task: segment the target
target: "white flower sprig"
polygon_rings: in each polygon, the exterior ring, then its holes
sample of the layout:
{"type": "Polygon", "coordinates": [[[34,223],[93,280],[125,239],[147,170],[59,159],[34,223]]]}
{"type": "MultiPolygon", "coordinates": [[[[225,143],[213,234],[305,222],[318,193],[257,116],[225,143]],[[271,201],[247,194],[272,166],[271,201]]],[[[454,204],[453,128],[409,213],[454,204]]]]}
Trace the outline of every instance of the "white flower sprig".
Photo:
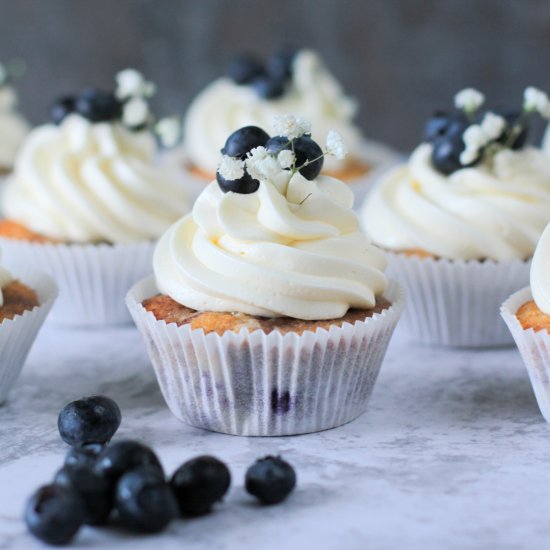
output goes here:
{"type": "Polygon", "coordinates": [[[293,140],[311,132],[311,123],[299,117],[289,114],[275,115],[273,126],[277,134],[281,136],[286,137],[290,140],[293,140]]]}
{"type": "Polygon", "coordinates": [[[335,157],[340,160],[343,160],[347,154],[348,150],[340,134],[333,130],[329,130],[326,141],[326,148],[327,154],[331,155],[335,157]]]}
{"type": "Polygon", "coordinates": [[[460,91],[456,94],[454,99],[455,107],[464,111],[468,114],[474,114],[485,101],[485,97],[482,93],[477,90],[473,88],[467,88],[460,91]]]}
{"type": "Polygon", "coordinates": [[[481,150],[491,142],[499,138],[502,134],[506,126],[506,122],[504,118],[491,112],[487,112],[484,117],[480,125],[474,124],[469,126],[465,131],[463,135],[463,140],[466,146],[459,159],[462,165],[466,166],[472,163],[479,157],[481,150]]]}
{"type": "Polygon", "coordinates": [[[217,169],[218,173],[225,179],[230,181],[239,179],[244,176],[244,168],[245,164],[242,160],[227,156],[228,155],[223,155],[217,169]]]}
{"type": "Polygon", "coordinates": [[[130,98],[137,97],[149,98],[153,96],[156,91],[156,87],[154,83],[147,81],[142,73],[134,69],[129,68],[121,71],[115,76],[117,85],[115,94],[118,99],[123,100],[130,98]]]}
{"type": "Polygon", "coordinates": [[[182,134],[182,124],[179,117],[174,116],[172,117],[167,117],[160,120],[155,124],[155,132],[158,136],[163,147],[168,148],[174,147],[181,140],[182,134]]]}
{"type": "Polygon", "coordinates": [[[129,128],[138,128],[146,125],[149,119],[149,107],[147,101],[140,97],[134,97],[124,103],[122,110],[122,123],[129,128]]]}
{"type": "Polygon", "coordinates": [[[544,92],[534,87],[527,87],[524,92],[524,98],[523,109],[527,112],[538,112],[544,119],[550,119],[550,101],[548,95],[544,92]]]}

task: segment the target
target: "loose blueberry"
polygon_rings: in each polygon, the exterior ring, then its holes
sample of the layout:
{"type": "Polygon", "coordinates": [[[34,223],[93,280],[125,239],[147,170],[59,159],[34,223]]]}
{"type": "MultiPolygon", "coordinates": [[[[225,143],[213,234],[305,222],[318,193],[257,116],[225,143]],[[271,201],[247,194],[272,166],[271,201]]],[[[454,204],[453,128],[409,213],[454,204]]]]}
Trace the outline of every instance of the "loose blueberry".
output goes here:
{"type": "Polygon", "coordinates": [[[234,132],[228,137],[224,146],[221,151],[224,155],[236,158],[245,159],[248,152],[252,149],[260,146],[264,146],[269,139],[269,135],[262,129],[256,126],[247,126],[239,129],[234,132]]]}
{"type": "Polygon", "coordinates": [[[217,172],[216,175],[216,179],[220,188],[224,193],[231,192],[242,194],[248,194],[253,193],[258,190],[260,183],[259,181],[251,177],[245,169],[244,175],[240,178],[236,180],[227,180],[217,172]]]}
{"type": "Polygon", "coordinates": [[[113,93],[103,91],[94,89],[88,89],[77,98],[75,107],[77,112],[85,118],[93,122],[102,122],[115,120],[121,116],[122,108],[122,104],[113,93]]]}
{"type": "Polygon", "coordinates": [[[50,112],[50,117],[53,123],[59,125],[67,116],[75,111],[75,107],[76,99],[74,96],[65,96],[56,100],[51,107],[50,112]]]}
{"type": "MultiPolygon", "coordinates": [[[[498,143],[507,144],[510,136],[510,132],[517,122],[520,117],[520,112],[510,109],[504,109],[499,108],[492,110],[492,112],[503,117],[507,123],[506,129],[498,140],[498,143]]],[[[516,150],[522,149],[526,145],[529,129],[526,123],[525,126],[510,145],[511,149],[516,150]]]]}
{"type": "Polygon", "coordinates": [[[286,81],[282,78],[273,77],[269,75],[261,76],[253,80],[251,84],[258,96],[267,99],[274,99],[280,97],[284,94],[286,81]]]}
{"type": "Polygon", "coordinates": [[[284,500],[292,491],[296,484],[296,474],[294,468],[287,462],[280,457],[267,456],[266,458],[260,459],[247,470],[245,481],[246,490],[251,494],[257,498],[264,504],[275,504],[284,500]]]}
{"type": "Polygon", "coordinates": [[[151,466],[157,468],[162,474],[163,470],[158,458],[152,449],[139,442],[131,440],[121,440],[110,444],[98,457],[95,466],[95,471],[112,483],[116,482],[122,475],[131,470],[143,466],[151,466]]]}
{"type": "Polygon", "coordinates": [[[272,77],[284,80],[289,79],[292,75],[292,68],[294,60],[296,56],[297,50],[292,48],[286,48],[270,56],[267,61],[266,66],[267,73],[272,77]]]}
{"type": "Polygon", "coordinates": [[[29,531],[36,537],[42,541],[52,545],[64,545],[69,543],[73,538],[86,519],[85,511],[80,497],[72,490],[56,485],[47,485],[42,487],[30,497],[26,506],[24,518],[29,531]]]}
{"type": "MultiPolygon", "coordinates": [[[[445,136],[434,142],[432,154],[432,162],[436,169],[443,174],[448,175],[464,167],[460,161],[460,156],[465,147],[461,134],[445,136]]],[[[481,156],[470,164],[467,166],[473,166],[480,160],[481,156]]]]}
{"type": "Polygon", "coordinates": [[[103,450],[105,446],[99,443],[89,443],[80,446],[72,447],[68,452],[65,459],[65,466],[74,467],[84,467],[93,468],[97,458],[103,450]]]}
{"type": "Polygon", "coordinates": [[[233,60],[228,67],[227,72],[227,76],[233,80],[236,84],[243,85],[248,84],[258,77],[264,74],[264,69],[262,63],[254,56],[245,54],[238,57],[233,60]]]}
{"type": "Polygon", "coordinates": [[[448,112],[438,111],[427,121],[424,132],[424,140],[432,143],[446,135],[452,135],[463,132],[468,125],[468,122],[464,114],[460,112],[448,112]]]}
{"type": "Polygon", "coordinates": [[[62,439],[68,444],[73,446],[88,443],[106,443],[111,439],[120,425],[121,419],[121,413],[119,407],[112,399],[102,396],[92,396],[68,403],[61,411],[58,418],[58,428],[62,439]]]}
{"type": "Polygon", "coordinates": [[[202,515],[210,512],[213,504],[222,499],[230,486],[231,478],[229,470],[224,463],[212,456],[200,456],[185,463],[177,469],[173,475],[170,483],[178,502],[181,515],[202,515]]]}
{"type": "Polygon", "coordinates": [[[81,497],[85,510],[85,523],[96,525],[104,524],[107,520],[110,514],[112,507],[113,498],[111,485],[100,475],[90,468],[85,466],[65,466],[58,471],[54,479],[56,485],[64,487],[73,491],[81,497]]]}
{"type": "Polygon", "coordinates": [[[177,502],[161,471],[157,468],[149,466],[143,466],[126,473],[119,481],[116,492],[116,508],[121,523],[131,529],[151,533],[161,532],[175,517],[179,516],[177,502]]]}
{"type": "Polygon", "coordinates": [[[277,153],[284,149],[293,149],[296,159],[296,167],[303,166],[298,170],[306,179],[311,180],[315,179],[321,171],[324,161],[322,149],[319,146],[309,135],[304,135],[292,141],[292,145],[289,141],[287,137],[277,136],[270,139],[265,145],[266,149],[272,153],[277,153]],[[308,164],[305,163],[312,160],[315,161],[308,164]]]}

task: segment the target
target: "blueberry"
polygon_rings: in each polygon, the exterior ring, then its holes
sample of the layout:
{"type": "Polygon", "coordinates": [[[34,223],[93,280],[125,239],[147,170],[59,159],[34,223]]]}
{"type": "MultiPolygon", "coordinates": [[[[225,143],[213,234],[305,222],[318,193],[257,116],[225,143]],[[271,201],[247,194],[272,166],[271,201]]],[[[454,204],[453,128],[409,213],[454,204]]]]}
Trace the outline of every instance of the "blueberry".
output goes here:
{"type": "Polygon", "coordinates": [[[273,99],[281,97],[284,94],[286,82],[283,78],[279,78],[268,75],[260,76],[254,79],[251,84],[258,96],[267,99],[273,99]]]}
{"type": "MultiPolygon", "coordinates": [[[[517,122],[520,117],[520,112],[512,109],[497,108],[492,110],[493,113],[503,117],[507,121],[507,126],[501,137],[497,140],[499,143],[506,144],[510,136],[510,132],[517,122]]],[[[511,144],[511,149],[518,150],[524,147],[527,140],[529,129],[525,121],[524,123],[524,127],[511,144]]]]}
{"type": "Polygon", "coordinates": [[[280,457],[267,456],[266,458],[260,459],[247,470],[246,474],[245,483],[246,489],[249,493],[256,497],[264,504],[275,504],[284,500],[292,491],[296,484],[296,475],[295,471],[291,465],[280,457]]]}
{"type": "Polygon", "coordinates": [[[131,529],[151,533],[161,532],[172,520],[178,516],[178,509],[176,500],[161,471],[157,468],[150,466],[142,466],[127,473],[119,480],[116,491],[116,509],[122,524],[131,529]]]}
{"type": "Polygon", "coordinates": [[[102,524],[106,522],[111,512],[113,498],[111,485],[100,475],[91,468],[84,466],[65,466],[58,471],[54,479],[56,485],[64,487],[73,491],[81,497],[85,510],[85,522],[89,524],[96,525],[102,524]]]}
{"type": "Polygon", "coordinates": [[[162,473],[162,467],[158,458],[152,449],[139,442],[131,440],[120,440],[111,444],[98,456],[95,467],[95,471],[106,478],[109,482],[114,483],[125,473],[135,468],[143,466],[151,466],[156,468],[162,473]]]}
{"type": "Polygon", "coordinates": [[[228,67],[226,75],[230,78],[237,84],[242,85],[248,84],[256,78],[264,74],[264,68],[262,64],[255,56],[244,54],[234,59],[228,67]]]}
{"type": "Polygon", "coordinates": [[[437,111],[428,120],[425,126],[424,135],[424,140],[432,143],[446,135],[452,135],[463,132],[468,125],[468,121],[465,115],[460,112],[451,112],[437,111]]]}
{"type": "MultiPolygon", "coordinates": [[[[464,167],[460,161],[460,156],[465,147],[461,134],[457,134],[442,137],[433,144],[432,158],[432,162],[436,169],[443,174],[448,175],[464,167]]],[[[472,166],[478,163],[481,158],[481,154],[480,157],[467,166],[472,166]]]]}
{"type": "Polygon", "coordinates": [[[79,496],[72,490],[56,485],[47,485],[42,487],[30,497],[27,503],[24,516],[27,527],[32,534],[42,541],[52,545],[64,545],[70,542],[86,519],[83,504],[79,496]]]}
{"type": "Polygon", "coordinates": [[[294,60],[296,56],[297,50],[293,48],[284,48],[269,57],[266,64],[267,73],[272,77],[284,80],[289,79],[292,75],[292,68],[294,60]]]}
{"type": "Polygon", "coordinates": [[[62,440],[72,446],[88,443],[106,443],[113,437],[121,422],[121,413],[119,407],[112,399],[102,396],[92,396],[68,403],[60,412],[58,419],[58,427],[62,440]]]}
{"type": "Polygon", "coordinates": [[[293,149],[296,157],[296,161],[295,165],[298,167],[303,166],[298,170],[306,179],[311,180],[315,179],[321,171],[323,164],[323,151],[315,141],[307,134],[293,140],[291,145],[287,137],[280,136],[275,136],[268,141],[265,146],[267,150],[273,153],[277,153],[284,149],[293,149]],[[304,166],[305,163],[313,159],[318,159],[313,162],[304,166]]]}
{"type": "Polygon", "coordinates": [[[77,112],[82,116],[92,122],[98,122],[111,121],[121,117],[122,105],[113,93],[103,91],[94,89],[88,89],[77,98],[75,107],[77,112]]]}
{"type": "Polygon", "coordinates": [[[256,126],[246,126],[235,131],[228,137],[224,146],[220,152],[225,155],[243,160],[245,159],[248,152],[255,147],[264,146],[269,139],[269,135],[262,129],[256,126]]]}
{"type": "Polygon", "coordinates": [[[75,111],[75,106],[76,100],[75,96],[65,96],[56,100],[53,104],[50,109],[50,117],[53,123],[59,125],[67,116],[75,111]]]}
{"type": "Polygon", "coordinates": [[[173,475],[170,483],[179,505],[180,512],[185,515],[201,515],[210,512],[213,504],[221,500],[226,493],[230,485],[231,478],[229,470],[224,463],[212,456],[200,456],[185,463],[177,469],[173,475]]]}
{"type": "Polygon", "coordinates": [[[251,194],[258,190],[260,183],[259,181],[251,177],[245,169],[244,175],[240,178],[236,180],[227,180],[217,172],[216,175],[216,179],[220,188],[224,193],[233,192],[241,194],[251,194]]]}
{"type": "Polygon", "coordinates": [[[65,465],[71,467],[87,467],[91,468],[94,467],[97,457],[104,450],[104,445],[99,443],[89,443],[80,446],[72,447],[68,452],[65,459],[65,465]]]}

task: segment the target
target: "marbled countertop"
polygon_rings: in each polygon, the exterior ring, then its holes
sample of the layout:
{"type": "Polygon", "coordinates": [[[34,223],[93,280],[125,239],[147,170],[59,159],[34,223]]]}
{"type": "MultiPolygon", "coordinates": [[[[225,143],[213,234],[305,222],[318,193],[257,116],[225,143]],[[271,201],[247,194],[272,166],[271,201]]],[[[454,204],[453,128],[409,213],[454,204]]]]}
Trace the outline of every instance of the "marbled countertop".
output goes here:
{"type": "Polygon", "coordinates": [[[6,405],[0,409],[0,549],[28,549],[44,547],[27,534],[21,516],[25,500],[34,489],[51,479],[67,451],[56,430],[56,413],[68,401],[86,394],[106,394],[118,401],[124,416],[118,436],[138,438],[152,444],[169,472],[194,454],[214,454],[227,462],[233,472],[233,485],[227,498],[212,515],[195,520],[174,522],[162,535],[138,537],[108,529],[83,529],[72,547],[85,548],[240,549],[352,549],[417,548],[476,549],[541,548],[550,546],[550,428],[540,415],[518,352],[514,349],[479,351],[449,351],[411,345],[398,333],[392,342],[366,414],[344,427],[317,434],[283,438],[241,438],[200,431],[178,422],[165,406],[138,333],[131,327],[104,331],[61,330],[45,326],[6,405]],[[243,489],[244,470],[255,458],[270,453],[281,453],[298,469],[298,489],[285,504],[268,508],[257,507],[243,489]]]}

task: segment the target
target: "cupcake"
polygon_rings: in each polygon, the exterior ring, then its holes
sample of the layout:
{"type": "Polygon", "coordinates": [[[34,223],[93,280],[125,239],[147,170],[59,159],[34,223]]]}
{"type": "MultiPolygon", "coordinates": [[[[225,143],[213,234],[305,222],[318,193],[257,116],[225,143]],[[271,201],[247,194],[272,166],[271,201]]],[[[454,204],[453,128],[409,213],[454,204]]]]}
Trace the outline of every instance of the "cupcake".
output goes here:
{"type": "Polygon", "coordinates": [[[550,223],[541,237],[534,254],[530,274],[530,286],[516,292],[502,305],[501,314],[509,329],[519,349],[528,372],[539,407],[546,421],[550,423],[550,223]]]}
{"type": "Polygon", "coordinates": [[[12,171],[15,158],[18,150],[29,130],[28,124],[17,109],[17,95],[10,81],[10,77],[6,66],[0,63],[0,180],[12,171]]]}
{"type": "Polygon", "coordinates": [[[52,106],[52,123],[34,129],[26,139],[16,160],[14,172],[7,180],[1,207],[5,219],[0,222],[0,242],[8,262],[29,265],[39,265],[53,276],[60,286],[60,299],[52,315],[58,323],[73,325],[97,325],[121,323],[129,320],[123,297],[131,284],[148,273],[156,239],[190,207],[189,198],[173,170],[156,162],[157,150],[146,99],[153,90],[137,71],[127,70],[118,75],[119,85],[114,93],[88,89],[78,96],[65,96],[52,106]]]}
{"type": "Polygon", "coordinates": [[[269,127],[275,115],[293,113],[311,121],[314,129],[313,140],[321,141],[331,128],[342,135],[349,149],[349,154],[346,159],[326,158],[324,172],[353,185],[354,193],[363,197],[367,177],[373,169],[393,159],[393,154],[385,147],[365,140],[354,121],[357,110],[357,103],[345,94],[335,77],[330,73],[317,54],[311,50],[287,51],[270,56],[265,64],[256,58],[249,56],[238,57],[228,68],[227,74],[211,83],[193,101],[186,112],[184,123],[183,163],[187,181],[193,181],[196,188],[200,191],[214,178],[221,148],[228,135],[239,128],[247,126],[269,127]]]}
{"type": "Polygon", "coordinates": [[[383,252],[371,244],[360,229],[358,218],[352,210],[353,194],[348,185],[330,176],[320,174],[322,156],[328,153],[343,156],[343,145],[336,134],[331,134],[327,150],[318,156],[319,145],[305,135],[310,126],[297,118],[285,115],[286,132],[277,121],[277,134],[287,139],[274,151],[253,142],[246,128],[227,142],[223,150],[232,152],[223,156],[215,178],[198,198],[191,213],[176,222],[160,239],[154,255],[154,276],[135,285],[126,297],[128,306],[145,342],[165,399],[175,416],[194,426],[229,434],[274,436],[313,432],[341,425],[359,416],[364,410],[405,298],[397,285],[388,282],[384,274],[386,262],[383,252]],[[313,143],[305,161],[299,162],[293,150],[303,137],[313,143]]]}
{"type": "Polygon", "coordinates": [[[527,145],[528,115],[537,110],[546,113],[532,101],[533,88],[526,91],[523,110],[482,110],[483,95],[472,89],[461,91],[455,98],[457,111],[436,113],[427,123],[425,141],[412,154],[407,163],[387,173],[368,197],[362,209],[363,227],[375,243],[389,252],[389,273],[404,285],[410,297],[410,304],[404,316],[404,323],[413,339],[427,343],[454,346],[491,346],[511,343],[511,336],[498,316],[499,305],[505,297],[528,281],[530,261],[539,237],[550,218],[550,163],[541,149],[527,145]]]}
{"type": "Polygon", "coordinates": [[[27,273],[21,276],[21,280],[15,277],[0,264],[0,358],[0,403],[4,402],[10,390],[18,376],[39,330],[43,323],[57,295],[57,288],[51,279],[44,275],[27,273]]]}

